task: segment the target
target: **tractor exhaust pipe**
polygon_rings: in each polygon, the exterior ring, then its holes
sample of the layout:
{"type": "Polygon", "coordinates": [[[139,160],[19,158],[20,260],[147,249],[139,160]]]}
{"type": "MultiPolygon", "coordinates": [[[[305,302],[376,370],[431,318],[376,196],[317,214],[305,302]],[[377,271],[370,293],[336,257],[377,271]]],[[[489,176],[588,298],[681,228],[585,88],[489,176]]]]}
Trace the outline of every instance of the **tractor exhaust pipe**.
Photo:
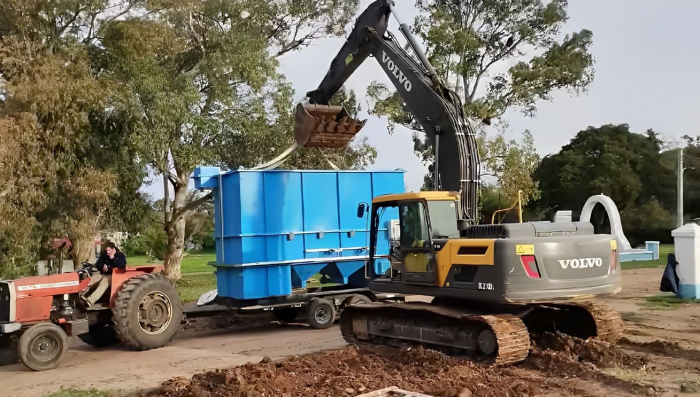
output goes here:
{"type": "Polygon", "coordinates": [[[299,146],[314,147],[322,147],[341,148],[346,147],[349,143],[362,128],[367,120],[360,120],[350,117],[346,109],[342,106],[335,106],[312,104],[303,104],[299,103],[296,109],[294,128],[295,141],[299,146]]]}

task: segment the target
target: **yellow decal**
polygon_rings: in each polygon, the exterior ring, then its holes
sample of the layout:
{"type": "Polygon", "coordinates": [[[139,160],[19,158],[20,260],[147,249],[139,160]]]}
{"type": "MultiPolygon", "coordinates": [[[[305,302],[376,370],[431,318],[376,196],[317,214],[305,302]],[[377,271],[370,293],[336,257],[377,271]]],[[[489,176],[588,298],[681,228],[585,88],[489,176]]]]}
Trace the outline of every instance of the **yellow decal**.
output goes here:
{"type": "Polygon", "coordinates": [[[617,241],[613,239],[614,240],[610,240],[610,244],[611,250],[617,250],[617,241]]]}
{"type": "Polygon", "coordinates": [[[519,255],[534,255],[534,245],[516,245],[516,254],[519,255]]]}

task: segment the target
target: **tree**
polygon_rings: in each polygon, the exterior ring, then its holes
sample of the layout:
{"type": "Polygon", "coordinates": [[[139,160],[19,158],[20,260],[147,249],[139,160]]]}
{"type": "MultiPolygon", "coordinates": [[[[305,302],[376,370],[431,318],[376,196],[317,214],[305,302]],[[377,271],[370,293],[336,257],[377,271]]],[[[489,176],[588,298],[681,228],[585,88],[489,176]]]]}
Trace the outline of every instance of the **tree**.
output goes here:
{"type": "Polygon", "coordinates": [[[536,200],[540,197],[539,184],[531,177],[540,163],[540,158],[536,151],[533,138],[530,132],[526,130],[520,143],[514,140],[507,140],[500,134],[491,139],[487,137],[486,133],[482,130],[479,137],[480,156],[486,169],[490,170],[497,180],[496,189],[511,203],[518,198],[518,192],[521,191],[521,203],[523,207],[531,200],[536,200]]]}
{"type": "MultiPolygon", "coordinates": [[[[593,79],[593,58],[589,51],[593,34],[586,29],[566,35],[559,41],[558,36],[567,18],[567,0],[554,0],[546,3],[541,0],[416,0],[416,6],[423,13],[416,18],[415,25],[418,36],[423,39],[429,59],[447,86],[455,90],[462,99],[467,117],[490,125],[493,121],[500,120],[507,110],[519,108],[526,115],[534,117],[539,100],[550,101],[552,92],[559,89],[566,89],[576,93],[583,91],[593,79]]],[[[400,96],[381,83],[374,82],[368,89],[368,95],[373,100],[372,114],[388,117],[391,133],[397,124],[413,130],[416,154],[426,163],[433,163],[433,150],[422,142],[421,127],[411,115],[405,111],[400,96]]],[[[504,185],[509,190],[523,190],[526,200],[537,196],[537,190],[529,176],[523,175],[514,180],[504,168],[512,166],[501,161],[494,164],[491,159],[500,157],[503,153],[490,154],[483,150],[487,170],[499,177],[506,171],[504,185]]],[[[489,140],[482,134],[482,148],[504,149],[501,137],[489,140]]],[[[508,150],[530,153],[531,137],[525,135],[522,148],[511,142],[508,150]]]]}
{"type": "MultiPolygon", "coordinates": [[[[684,214],[686,219],[690,220],[700,218],[700,136],[693,137],[686,135],[683,138],[687,145],[684,149],[684,166],[686,169],[684,172],[684,214]]],[[[677,150],[669,151],[669,157],[677,161],[677,150]]]]}
{"type": "Polygon", "coordinates": [[[279,56],[307,45],[313,38],[340,33],[357,6],[357,1],[280,0],[271,2],[248,0],[233,2],[212,1],[190,2],[164,1],[144,3],[141,16],[105,24],[100,32],[106,69],[124,88],[114,106],[121,119],[131,121],[130,131],[141,155],[165,180],[163,215],[168,242],[165,260],[166,275],[172,279],[180,279],[180,263],[185,249],[186,219],[192,210],[208,199],[206,195],[191,202],[187,201],[189,177],[196,166],[205,164],[224,165],[235,157],[238,164],[256,164],[283,148],[271,137],[291,135],[290,124],[292,89],[277,72],[279,56]],[[174,193],[171,202],[169,185],[174,193]]]}
{"type": "Polygon", "coordinates": [[[626,232],[634,229],[666,227],[671,216],[669,210],[675,207],[672,200],[668,200],[668,192],[674,192],[674,170],[667,167],[662,159],[660,139],[652,129],[643,134],[633,133],[625,123],[618,125],[605,125],[597,128],[591,127],[580,132],[566,145],[557,154],[545,157],[534,174],[542,189],[541,198],[534,204],[551,216],[559,209],[573,210],[575,214],[579,213],[587,199],[592,195],[605,194],[615,202],[621,213],[623,226],[626,232]]]}
{"type": "MultiPolygon", "coordinates": [[[[240,167],[251,168],[275,158],[294,144],[294,136],[289,133],[294,127],[294,105],[292,96],[283,97],[279,96],[277,100],[285,102],[287,111],[282,114],[273,126],[259,129],[254,134],[250,132],[245,136],[249,143],[237,145],[231,150],[220,153],[226,168],[235,169],[240,167]]],[[[353,139],[347,148],[311,148],[301,147],[281,165],[279,169],[327,169],[336,167],[340,169],[363,169],[375,161],[377,154],[375,149],[367,143],[367,137],[353,139]]],[[[354,91],[341,88],[329,101],[329,105],[339,105],[344,106],[350,117],[356,118],[361,108],[354,91]]]]}
{"type": "Polygon", "coordinates": [[[21,171],[5,175],[0,181],[5,188],[2,194],[7,197],[0,206],[24,220],[17,222],[15,217],[2,234],[7,249],[0,248],[0,267],[6,259],[17,272],[12,275],[20,275],[36,261],[39,250],[51,237],[70,237],[74,244],[73,257],[75,264],[87,259],[95,232],[105,225],[123,223],[124,216],[143,202],[136,193],[140,185],[143,167],[134,162],[124,165],[126,149],[95,139],[110,131],[118,122],[112,119],[106,105],[114,86],[97,73],[90,49],[98,24],[122,16],[138,0],[122,1],[69,0],[58,3],[44,0],[6,0],[0,11],[0,116],[10,136],[2,141],[10,151],[2,163],[10,170],[21,171]],[[122,205],[114,206],[113,200],[120,200],[122,205]]]}
{"type": "MultiPolygon", "coordinates": [[[[4,41],[0,50],[5,55],[1,73],[6,81],[1,113],[6,122],[20,128],[17,135],[9,140],[13,149],[11,170],[23,170],[24,174],[12,173],[2,183],[7,200],[2,204],[12,208],[21,208],[20,213],[27,218],[27,224],[37,228],[41,222],[43,231],[36,230],[32,237],[34,243],[23,246],[35,252],[15,253],[10,256],[21,255],[27,263],[35,261],[41,241],[48,242],[49,237],[71,236],[75,248],[81,247],[85,241],[92,241],[94,234],[87,236],[79,232],[85,229],[85,223],[94,224],[94,215],[103,209],[110,197],[109,189],[92,189],[93,184],[109,183],[110,175],[96,169],[85,159],[86,139],[90,130],[90,119],[102,105],[104,88],[91,74],[88,62],[81,49],[69,45],[59,48],[53,47],[53,53],[35,42],[19,40],[18,36],[10,36],[4,41]],[[28,189],[32,194],[19,193],[28,189]]],[[[11,235],[28,237],[27,229],[21,232],[16,227],[11,235]]]]}

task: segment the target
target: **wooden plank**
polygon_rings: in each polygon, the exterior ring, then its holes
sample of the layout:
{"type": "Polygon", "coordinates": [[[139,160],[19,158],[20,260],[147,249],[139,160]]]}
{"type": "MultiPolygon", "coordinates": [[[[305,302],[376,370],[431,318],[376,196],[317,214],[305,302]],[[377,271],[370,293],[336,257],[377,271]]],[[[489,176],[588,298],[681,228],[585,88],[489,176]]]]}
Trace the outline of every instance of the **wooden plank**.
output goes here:
{"type": "Polygon", "coordinates": [[[425,394],[403,390],[395,386],[386,388],[382,389],[373,391],[363,394],[354,397],[432,397],[425,394]]]}

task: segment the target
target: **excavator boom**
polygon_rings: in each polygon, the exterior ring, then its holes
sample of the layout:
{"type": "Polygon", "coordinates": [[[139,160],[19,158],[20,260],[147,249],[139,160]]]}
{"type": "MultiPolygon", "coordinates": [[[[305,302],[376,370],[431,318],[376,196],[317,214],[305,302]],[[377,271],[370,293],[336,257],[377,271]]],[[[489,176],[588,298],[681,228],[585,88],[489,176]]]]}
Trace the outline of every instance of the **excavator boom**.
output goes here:
{"type": "Polygon", "coordinates": [[[421,126],[429,142],[433,146],[436,160],[434,165],[435,189],[460,192],[461,217],[474,225],[478,220],[478,195],[480,168],[475,134],[467,120],[459,96],[442,84],[405,23],[400,23],[400,28],[418,58],[414,59],[405,51],[387,30],[389,17],[393,10],[393,2],[386,0],[376,0],[357,19],[354,27],[345,43],[331,63],[330,68],[317,89],[307,93],[308,103],[297,106],[295,122],[295,139],[300,146],[344,147],[360,131],[365,122],[350,118],[346,110],[340,106],[328,106],[330,100],[346,81],[369,56],[373,56],[392,82],[405,104],[407,110],[421,126]]]}

